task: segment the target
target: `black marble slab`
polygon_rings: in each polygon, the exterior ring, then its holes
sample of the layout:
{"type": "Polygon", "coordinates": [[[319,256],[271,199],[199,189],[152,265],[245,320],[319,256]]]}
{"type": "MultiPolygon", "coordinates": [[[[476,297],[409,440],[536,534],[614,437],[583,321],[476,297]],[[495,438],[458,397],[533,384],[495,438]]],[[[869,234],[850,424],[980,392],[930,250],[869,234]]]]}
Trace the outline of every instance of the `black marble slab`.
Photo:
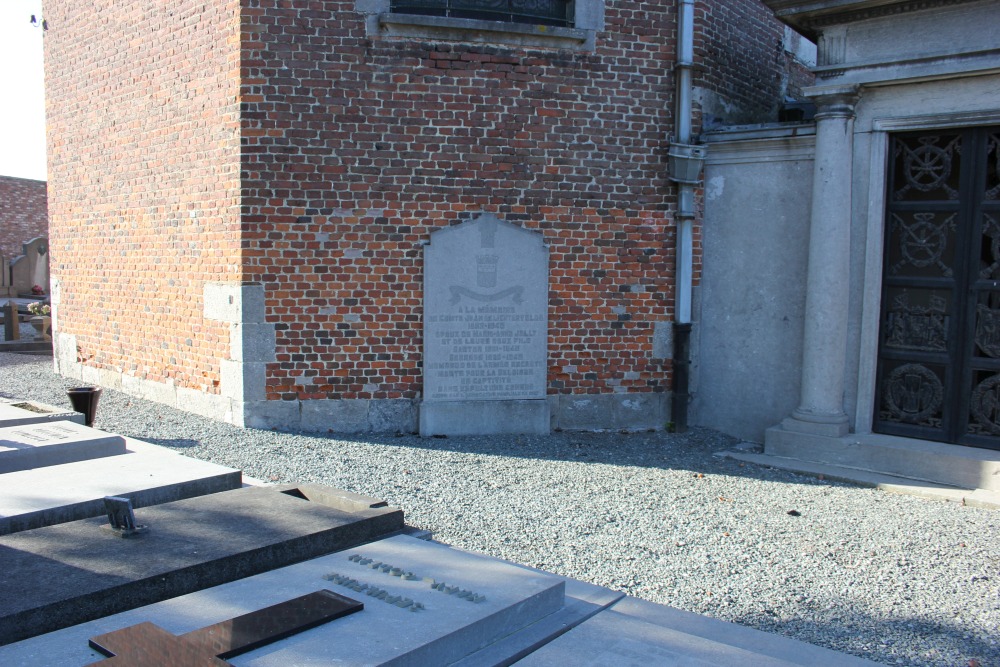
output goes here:
{"type": "Polygon", "coordinates": [[[135,510],[137,521],[150,527],[144,534],[124,539],[102,528],[107,518],[87,519],[0,537],[0,645],[235,580],[375,540],[404,529],[402,510],[389,507],[366,507],[364,502],[348,501],[337,489],[322,493],[313,485],[308,494],[266,487],[239,489],[135,510]]]}

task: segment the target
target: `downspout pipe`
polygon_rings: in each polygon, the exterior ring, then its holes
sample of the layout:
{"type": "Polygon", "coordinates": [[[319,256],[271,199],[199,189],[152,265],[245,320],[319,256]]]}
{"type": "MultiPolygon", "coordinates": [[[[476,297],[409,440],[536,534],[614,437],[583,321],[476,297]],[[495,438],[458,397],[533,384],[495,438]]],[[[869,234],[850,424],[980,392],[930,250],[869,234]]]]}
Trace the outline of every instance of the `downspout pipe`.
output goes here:
{"type": "Polygon", "coordinates": [[[678,199],[676,215],[675,280],[675,301],[674,305],[671,418],[675,432],[682,433],[687,431],[690,375],[690,340],[692,325],[693,265],[693,223],[695,216],[694,192],[701,182],[701,172],[704,161],[705,148],[692,144],[692,110],[694,51],[694,0],[678,0],[678,38],[675,71],[676,88],[675,131],[670,143],[668,154],[670,179],[678,185],[678,199]]]}

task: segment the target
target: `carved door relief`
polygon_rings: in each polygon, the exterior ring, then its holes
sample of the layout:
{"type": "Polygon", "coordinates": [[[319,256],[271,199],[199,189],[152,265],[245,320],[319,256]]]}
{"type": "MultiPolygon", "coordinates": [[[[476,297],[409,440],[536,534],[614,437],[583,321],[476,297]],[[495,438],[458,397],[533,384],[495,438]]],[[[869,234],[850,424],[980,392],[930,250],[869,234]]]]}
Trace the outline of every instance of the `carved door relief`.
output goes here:
{"type": "Polygon", "coordinates": [[[893,135],[890,141],[881,312],[874,429],[879,432],[1000,450],[1000,126],[893,135]]]}

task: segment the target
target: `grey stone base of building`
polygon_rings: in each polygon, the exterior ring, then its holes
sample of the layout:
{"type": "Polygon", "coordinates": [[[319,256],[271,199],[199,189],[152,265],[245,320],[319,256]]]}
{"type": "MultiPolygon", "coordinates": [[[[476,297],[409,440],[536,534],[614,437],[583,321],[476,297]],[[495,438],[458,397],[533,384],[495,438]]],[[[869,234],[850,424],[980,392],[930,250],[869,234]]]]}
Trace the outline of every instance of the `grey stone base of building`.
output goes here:
{"type": "Polygon", "coordinates": [[[420,404],[419,432],[421,436],[450,435],[535,434],[540,435],[548,434],[550,429],[549,402],[545,399],[529,400],[453,401],[425,401],[420,404]]]}
{"type": "Polygon", "coordinates": [[[353,433],[376,432],[411,433],[417,432],[418,416],[417,401],[409,399],[336,399],[330,400],[259,401],[242,403],[237,411],[244,416],[242,426],[255,428],[288,430],[316,433],[353,433]]]}
{"type": "Polygon", "coordinates": [[[669,405],[670,393],[617,393],[607,394],[554,395],[548,397],[552,416],[551,424],[552,430],[662,430],[668,427],[670,417],[669,405]]]}
{"type": "Polygon", "coordinates": [[[59,334],[54,364],[56,372],[87,384],[94,384],[242,427],[321,433],[352,433],[375,432],[438,434],[547,433],[553,430],[662,430],[668,427],[670,393],[636,393],[553,395],[533,401],[486,401],[454,402],[455,408],[425,406],[445,406],[452,402],[422,403],[416,399],[357,399],[290,401],[245,400],[157,382],[110,369],[99,369],[77,363],[75,337],[59,334]],[[474,417],[483,427],[472,431],[467,423],[474,417]],[[530,408],[511,407],[507,404],[537,404],[530,408]],[[451,427],[444,424],[447,419],[455,422],[451,427]]]}
{"type": "Polygon", "coordinates": [[[841,437],[806,434],[777,426],[765,431],[765,455],[840,466],[968,489],[1000,490],[1000,452],[988,450],[878,434],[851,434],[841,437]]]}

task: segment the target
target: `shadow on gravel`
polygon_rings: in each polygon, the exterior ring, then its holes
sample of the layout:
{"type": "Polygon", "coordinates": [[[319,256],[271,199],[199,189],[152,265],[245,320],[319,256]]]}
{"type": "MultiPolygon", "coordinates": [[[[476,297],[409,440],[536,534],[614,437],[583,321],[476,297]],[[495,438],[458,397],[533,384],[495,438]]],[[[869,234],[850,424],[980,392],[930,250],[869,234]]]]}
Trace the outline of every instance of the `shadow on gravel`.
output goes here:
{"type": "MultiPolygon", "coordinates": [[[[888,665],[895,664],[910,664],[909,659],[920,658],[922,664],[971,665],[1000,665],[1000,633],[981,633],[964,626],[959,619],[952,624],[918,617],[875,617],[852,611],[846,611],[833,621],[809,620],[800,617],[780,620],[769,613],[737,615],[729,620],[738,624],[843,651],[853,646],[853,653],[863,658],[888,665]],[[918,657],[914,648],[924,644],[929,637],[934,637],[934,649],[921,651],[918,657]],[[858,651],[859,644],[868,650],[858,651]]],[[[850,606],[846,600],[836,605],[841,608],[850,606]]]]}
{"type": "Polygon", "coordinates": [[[174,448],[188,448],[197,447],[201,445],[200,441],[192,439],[180,438],[176,439],[162,438],[154,438],[137,436],[137,438],[145,442],[157,445],[174,448]]]}
{"type": "MultiPolygon", "coordinates": [[[[51,364],[51,354],[47,357],[40,355],[6,352],[0,349],[0,366],[9,368],[19,366],[25,364],[37,363],[40,361],[45,361],[51,364]]],[[[0,395],[11,397],[5,392],[0,390],[0,395]]]]}
{"type": "Polygon", "coordinates": [[[689,471],[693,474],[715,474],[799,484],[853,486],[847,483],[824,480],[783,470],[737,461],[721,456],[722,452],[733,449],[743,441],[710,429],[693,427],[685,434],[658,432],[555,432],[547,436],[519,435],[489,436],[425,437],[408,434],[384,435],[302,434],[322,439],[373,445],[517,458],[689,471]]]}

